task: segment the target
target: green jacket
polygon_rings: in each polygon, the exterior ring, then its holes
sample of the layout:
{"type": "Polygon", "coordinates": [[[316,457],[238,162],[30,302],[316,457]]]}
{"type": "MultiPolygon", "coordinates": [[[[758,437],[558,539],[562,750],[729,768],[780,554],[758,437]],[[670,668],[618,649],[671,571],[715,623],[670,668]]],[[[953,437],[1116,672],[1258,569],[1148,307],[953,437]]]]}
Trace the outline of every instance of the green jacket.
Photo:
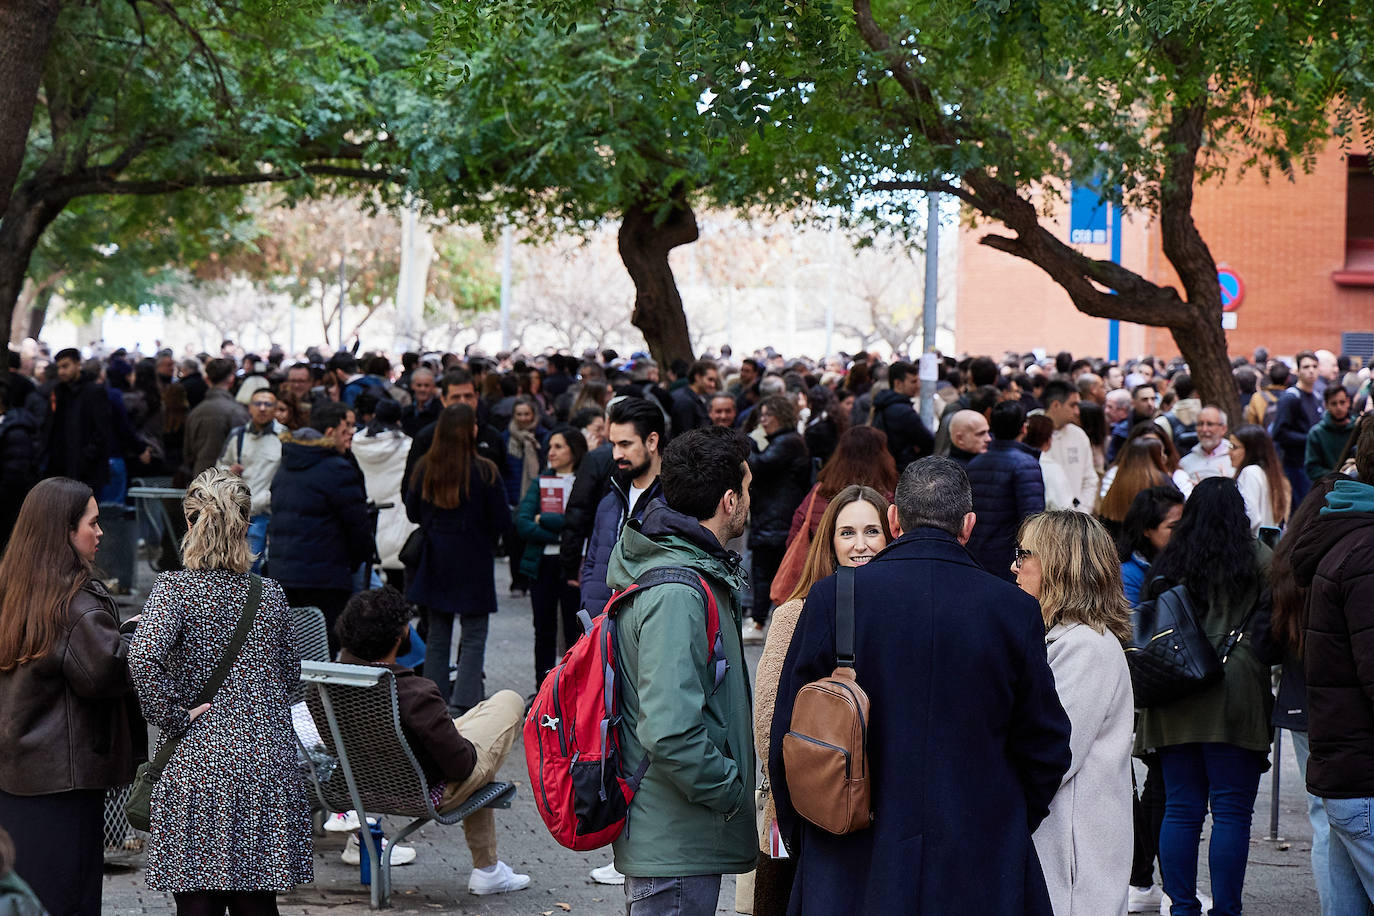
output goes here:
{"type": "MultiPolygon", "coordinates": [[[[1141,710],[1136,734],[1135,753],[1189,743],[1225,743],[1267,754],[1271,739],[1272,699],[1269,664],[1252,651],[1249,639],[1243,639],[1233,650],[1225,666],[1223,682],[1168,704],[1141,710]]],[[[1222,647],[1229,632],[1239,625],[1261,596],[1272,552],[1258,541],[1255,545],[1259,575],[1248,589],[1238,592],[1225,582],[1203,601],[1193,596],[1202,628],[1214,647],[1222,647]]]]}
{"type": "Polygon", "coordinates": [[[1354,431],[1354,424],[1347,419],[1344,425],[1336,425],[1329,414],[1323,414],[1321,420],[1308,431],[1305,458],[1305,471],[1310,480],[1315,481],[1320,477],[1337,469],[1335,465],[1354,431]]]}
{"type": "Polygon", "coordinates": [[[628,522],[611,554],[606,584],[619,591],[652,567],[690,566],[706,578],[718,605],[722,648],[729,668],[718,689],[709,663],[705,605],[690,586],[662,585],[627,603],[617,615],[617,657],[621,694],[621,737],[624,766],[631,771],[647,757],[649,765],[631,805],[626,829],[614,843],[615,865],[622,873],[638,877],[666,877],[749,872],[754,867],[758,849],[754,812],[755,771],[750,687],[742,646],[739,593],[746,583],[738,556],[728,552],[695,520],[655,501],[641,518],[628,522]]]}

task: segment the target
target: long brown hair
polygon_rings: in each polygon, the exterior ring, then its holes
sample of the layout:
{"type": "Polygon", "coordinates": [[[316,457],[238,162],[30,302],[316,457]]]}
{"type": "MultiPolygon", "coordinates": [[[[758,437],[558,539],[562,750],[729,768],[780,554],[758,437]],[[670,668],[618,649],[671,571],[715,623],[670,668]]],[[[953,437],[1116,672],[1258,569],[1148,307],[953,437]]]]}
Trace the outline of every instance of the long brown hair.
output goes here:
{"type": "Polygon", "coordinates": [[[422,474],[421,497],[442,509],[458,508],[469,495],[470,482],[474,468],[486,484],[494,484],[500,476],[496,466],[489,460],[477,454],[475,437],[476,415],[471,406],[462,403],[449,405],[442,410],[436,423],[432,448],[417,462],[417,471],[422,474]]]}
{"type": "Polygon", "coordinates": [[[886,433],[870,426],[855,426],[845,430],[840,437],[834,454],[817,475],[818,497],[829,500],[851,483],[873,488],[889,500],[897,484],[898,476],[893,457],[887,446],[886,433]]]}
{"type": "Polygon", "coordinates": [[[1161,439],[1154,437],[1141,437],[1123,447],[1122,455],[1118,457],[1117,473],[1112,485],[1100,502],[1097,515],[1114,522],[1123,521],[1136,494],[1145,489],[1171,483],[1171,478],[1167,470],[1165,446],[1161,439]]]}
{"type": "Polygon", "coordinates": [[[872,487],[857,485],[850,485],[841,490],[829,503],[810,546],[802,572],[788,600],[804,598],[816,582],[834,573],[838,565],[834,550],[834,538],[837,525],[836,520],[840,511],[850,504],[862,500],[867,502],[877,510],[884,535],[889,543],[892,539],[887,514],[889,500],[872,487]]]}
{"type": "Polygon", "coordinates": [[[0,672],[46,656],[64,627],[67,610],[72,599],[91,577],[91,569],[72,545],[71,538],[92,499],[92,488],[79,481],[60,476],[40,481],[28,494],[18,515],[8,546],[0,563],[0,672]]]}
{"type": "Polygon", "coordinates": [[[1318,478],[1294,512],[1283,534],[1274,549],[1268,572],[1272,600],[1271,632],[1274,639],[1287,655],[1301,659],[1303,651],[1303,636],[1308,617],[1307,608],[1308,589],[1297,586],[1293,569],[1293,554],[1296,542],[1302,534],[1318,517],[1336,483],[1348,478],[1338,473],[1331,473],[1318,478]]]}
{"type": "Polygon", "coordinates": [[[1280,525],[1288,517],[1291,501],[1291,485],[1284,474],[1273,443],[1268,434],[1261,426],[1251,424],[1242,426],[1233,433],[1232,437],[1245,451],[1245,456],[1237,474],[1246,467],[1256,465],[1265,476],[1270,493],[1271,512],[1280,525]]]}

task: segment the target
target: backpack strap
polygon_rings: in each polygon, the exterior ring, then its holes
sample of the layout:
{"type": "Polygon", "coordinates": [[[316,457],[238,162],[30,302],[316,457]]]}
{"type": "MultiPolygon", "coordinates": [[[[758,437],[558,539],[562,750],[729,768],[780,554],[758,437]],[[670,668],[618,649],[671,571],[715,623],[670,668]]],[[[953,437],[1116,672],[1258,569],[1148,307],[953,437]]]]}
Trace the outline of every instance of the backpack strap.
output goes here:
{"type": "Polygon", "coordinates": [[[835,618],[835,643],[838,666],[854,669],[854,637],[855,633],[854,592],[855,571],[853,567],[840,566],[837,570],[835,618]]]}
{"type": "Polygon", "coordinates": [[[676,584],[688,586],[697,591],[704,601],[707,618],[707,638],[709,662],[714,673],[713,689],[719,688],[729,667],[724,654],[718,608],[714,595],[704,579],[699,573],[684,567],[665,566],[652,568],[625,589],[614,594],[604,610],[611,617],[623,600],[642,590],[665,584],[676,584]]]}

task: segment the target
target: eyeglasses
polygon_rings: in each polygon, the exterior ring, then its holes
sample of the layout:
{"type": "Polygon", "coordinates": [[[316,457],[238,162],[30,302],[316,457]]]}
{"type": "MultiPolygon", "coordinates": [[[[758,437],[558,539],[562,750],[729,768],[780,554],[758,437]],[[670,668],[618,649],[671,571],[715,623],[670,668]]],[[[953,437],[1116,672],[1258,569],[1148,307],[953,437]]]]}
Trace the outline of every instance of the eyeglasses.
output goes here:
{"type": "Polygon", "coordinates": [[[1018,568],[1022,566],[1024,560],[1034,556],[1034,552],[1030,550],[1019,547],[1014,547],[1014,565],[1018,568]]]}
{"type": "Polygon", "coordinates": [[[254,401],[250,403],[253,408],[272,408],[276,406],[276,401],[254,401]]]}

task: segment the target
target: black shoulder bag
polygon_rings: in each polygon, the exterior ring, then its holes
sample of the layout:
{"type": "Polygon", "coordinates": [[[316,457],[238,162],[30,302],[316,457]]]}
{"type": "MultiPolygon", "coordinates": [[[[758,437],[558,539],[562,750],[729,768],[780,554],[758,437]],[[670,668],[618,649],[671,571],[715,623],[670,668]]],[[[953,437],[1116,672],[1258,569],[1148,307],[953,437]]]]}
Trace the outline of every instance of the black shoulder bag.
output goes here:
{"type": "MultiPolygon", "coordinates": [[[[148,832],[150,828],[152,792],[163,770],[181,742],[181,736],[168,739],[153,760],[139,765],[124,806],[124,814],[129,824],[137,830],[148,832]]],[[[260,576],[252,574],[243,613],[227,647],[216,668],[192,707],[210,702],[227,677],[235,662],[251,628],[261,601],[262,581],[260,576]]]]}
{"type": "Polygon", "coordinates": [[[1199,624],[1192,598],[1185,585],[1179,583],[1141,602],[1134,611],[1132,644],[1125,649],[1137,708],[1150,708],[1167,704],[1199,692],[1224,678],[1224,666],[1231,652],[1242,639],[1261,602],[1257,601],[1238,626],[1229,632],[1220,650],[1210,642],[1199,624]]]}

